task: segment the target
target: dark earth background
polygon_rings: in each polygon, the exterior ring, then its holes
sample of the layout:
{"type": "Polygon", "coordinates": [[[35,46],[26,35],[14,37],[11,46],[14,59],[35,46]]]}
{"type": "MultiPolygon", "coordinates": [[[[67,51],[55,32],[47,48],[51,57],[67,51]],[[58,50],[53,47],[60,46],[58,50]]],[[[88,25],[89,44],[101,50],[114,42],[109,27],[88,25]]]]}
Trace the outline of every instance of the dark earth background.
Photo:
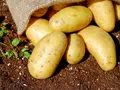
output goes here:
{"type": "MultiPolygon", "coordinates": [[[[120,90],[120,23],[118,22],[114,31],[115,32],[110,33],[114,40],[116,45],[117,51],[117,65],[113,70],[106,72],[105,72],[100,68],[96,62],[96,61],[92,55],[87,52],[85,57],[81,63],[74,65],[67,64],[65,60],[63,59],[57,69],[54,75],[51,77],[47,79],[43,80],[39,80],[32,78],[27,69],[27,65],[28,59],[24,58],[18,60],[15,56],[13,58],[9,59],[6,57],[0,57],[0,90],[120,90]]],[[[10,24],[6,27],[9,29],[9,34],[5,36],[0,40],[8,46],[4,46],[0,44],[0,49],[2,49],[4,51],[11,49],[11,45],[9,41],[14,38],[17,37],[15,24],[11,17],[10,13],[6,4],[4,0],[0,0],[0,22],[4,21],[5,22],[9,23],[10,24]]],[[[20,37],[22,41],[15,49],[17,53],[22,47],[23,47],[26,45],[33,49],[33,47],[24,35],[23,35],[20,37]]]]}

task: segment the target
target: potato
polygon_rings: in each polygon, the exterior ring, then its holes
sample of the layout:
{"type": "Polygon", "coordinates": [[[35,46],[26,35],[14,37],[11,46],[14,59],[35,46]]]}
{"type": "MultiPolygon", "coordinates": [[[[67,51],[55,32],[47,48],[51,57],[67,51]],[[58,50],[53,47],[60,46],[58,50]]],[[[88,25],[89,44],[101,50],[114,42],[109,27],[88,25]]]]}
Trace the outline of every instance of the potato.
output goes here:
{"type": "Polygon", "coordinates": [[[100,66],[104,71],[108,71],[113,69],[115,67],[116,63],[116,54],[115,45],[113,40],[111,36],[106,32],[102,29],[96,26],[92,25],[89,26],[77,33],[82,36],[85,42],[86,46],[88,50],[95,58],[100,66]]]}
{"type": "Polygon", "coordinates": [[[31,41],[34,46],[38,43],[38,41],[46,35],[54,31],[49,25],[49,24],[48,20],[40,18],[39,19],[37,18],[31,18],[30,22],[26,30],[26,34],[27,38],[31,41]]]}
{"type": "Polygon", "coordinates": [[[51,76],[52,76],[56,69],[59,63],[60,62],[63,55],[66,49],[67,45],[67,38],[65,34],[61,32],[57,31],[58,32],[54,32],[47,35],[37,43],[37,44],[33,50],[32,54],[28,62],[28,69],[30,73],[34,78],[41,79],[45,79],[51,76]]]}
{"type": "Polygon", "coordinates": [[[75,33],[71,34],[68,36],[68,45],[67,49],[65,53],[65,58],[69,64],[76,64],[80,62],[83,58],[85,54],[85,45],[82,37],[79,35],[75,33]]]}
{"type": "Polygon", "coordinates": [[[105,31],[109,32],[113,31],[113,30],[115,27],[115,14],[113,5],[111,0],[87,0],[88,8],[92,11],[94,18],[94,19],[98,26],[105,30],[105,31]]]}
{"type": "Polygon", "coordinates": [[[91,11],[87,8],[83,6],[72,6],[65,8],[59,11],[54,15],[53,15],[49,21],[50,26],[55,30],[57,31],[61,31],[67,33],[74,32],[79,30],[85,27],[90,23],[92,19],[92,15],[91,11]]]}
{"type": "Polygon", "coordinates": [[[52,6],[52,9],[58,11],[70,5],[71,4],[67,4],[66,3],[62,4],[56,4],[52,6]]]}
{"type": "Polygon", "coordinates": [[[57,11],[54,10],[50,8],[45,15],[45,18],[49,20],[57,11]]]}
{"type": "Polygon", "coordinates": [[[48,8],[42,8],[40,9],[39,9],[32,14],[32,16],[36,17],[40,17],[44,15],[45,15],[46,11],[47,13],[48,8]]]}
{"type": "Polygon", "coordinates": [[[119,21],[120,19],[120,5],[115,3],[114,4],[115,12],[117,21],[119,21]]]}

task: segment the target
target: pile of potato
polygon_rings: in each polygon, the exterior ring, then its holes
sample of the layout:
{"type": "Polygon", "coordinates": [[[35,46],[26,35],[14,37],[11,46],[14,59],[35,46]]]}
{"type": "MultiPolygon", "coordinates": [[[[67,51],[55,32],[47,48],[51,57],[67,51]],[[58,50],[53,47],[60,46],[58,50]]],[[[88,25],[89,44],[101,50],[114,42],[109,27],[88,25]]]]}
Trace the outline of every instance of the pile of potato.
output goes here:
{"type": "Polygon", "coordinates": [[[120,20],[120,5],[116,4],[109,0],[88,0],[86,6],[79,4],[81,5],[75,4],[60,4],[52,6],[52,7],[41,9],[33,13],[29,24],[26,30],[26,35],[27,37],[35,47],[33,50],[32,54],[28,62],[28,69],[31,75],[35,78],[40,79],[44,79],[49,77],[52,76],[60,62],[62,58],[66,58],[64,59],[70,64],[77,64],[84,58],[86,49],[94,56],[99,65],[104,71],[108,71],[113,69],[116,65],[116,49],[115,44],[112,38],[109,34],[108,32],[109,32],[113,31],[115,27],[115,23],[119,20],[120,20]],[[93,20],[94,20],[98,26],[92,25],[91,24],[92,19],[93,20]]]}

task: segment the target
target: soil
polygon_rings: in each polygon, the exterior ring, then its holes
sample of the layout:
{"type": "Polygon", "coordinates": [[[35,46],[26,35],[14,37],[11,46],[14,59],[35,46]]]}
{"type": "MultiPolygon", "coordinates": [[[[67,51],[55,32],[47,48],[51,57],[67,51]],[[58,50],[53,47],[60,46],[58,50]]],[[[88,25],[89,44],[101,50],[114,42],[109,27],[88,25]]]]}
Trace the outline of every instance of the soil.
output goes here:
{"type": "MultiPolygon", "coordinates": [[[[9,59],[6,57],[0,57],[0,90],[120,90],[120,27],[120,23],[118,22],[115,29],[111,34],[115,42],[117,51],[117,64],[115,68],[113,70],[105,72],[99,67],[96,61],[92,55],[87,52],[85,57],[82,62],[77,64],[73,65],[68,64],[64,59],[60,62],[60,64],[57,69],[54,75],[51,77],[47,79],[41,80],[36,79],[31,76],[28,71],[27,66],[28,59],[24,58],[19,59],[15,56],[9,59]]],[[[7,45],[8,46],[5,46],[0,44],[0,49],[1,49],[5,52],[9,50],[10,49],[12,49],[10,41],[11,40],[16,37],[18,37],[16,33],[16,28],[14,22],[11,17],[10,13],[6,4],[4,0],[0,0],[0,22],[5,22],[10,23],[6,26],[9,30],[9,34],[2,37],[4,38],[0,39],[3,43],[7,45]]],[[[19,52],[21,48],[25,46],[25,45],[29,46],[32,51],[33,47],[24,35],[23,35],[20,37],[22,41],[15,49],[16,52],[19,52]]]]}

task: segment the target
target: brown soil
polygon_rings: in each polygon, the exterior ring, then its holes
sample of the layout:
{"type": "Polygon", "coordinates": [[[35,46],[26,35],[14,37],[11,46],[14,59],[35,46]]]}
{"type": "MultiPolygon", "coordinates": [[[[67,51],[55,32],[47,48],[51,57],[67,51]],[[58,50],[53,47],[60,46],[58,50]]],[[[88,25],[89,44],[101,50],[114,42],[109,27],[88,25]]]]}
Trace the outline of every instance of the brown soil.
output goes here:
{"type": "MultiPolygon", "coordinates": [[[[23,58],[19,60],[14,56],[13,58],[9,59],[5,57],[0,57],[0,90],[120,90],[120,28],[117,26],[120,26],[119,22],[116,26],[116,29],[111,34],[112,38],[113,37],[116,44],[117,52],[117,65],[113,70],[106,72],[103,71],[98,65],[92,55],[87,52],[85,57],[81,63],[74,65],[70,65],[65,62],[65,60],[62,60],[54,75],[51,77],[47,79],[43,80],[39,80],[32,78],[27,69],[27,65],[28,59],[24,58],[23,58]]],[[[6,4],[5,4],[4,0],[0,0],[0,23],[3,19],[5,23],[6,22],[10,23],[11,24],[7,26],[9,29],[9,34],[4,36],[4,37],[0,40],[8,46],[6,46],[0,45],[0,50],[1,48],[4,52],[10,49],[11,49],[10,42],[8,41],[16,37],[17,37],[15,24],[14,23],[12,19],[6,4]]],[[[33,48],[29,42],[25,37],[24,35],[22,36],[21,37],[22,41],[15,49],[17,53],[23,46],[28,45],[31,49],[33,48]]]]}

